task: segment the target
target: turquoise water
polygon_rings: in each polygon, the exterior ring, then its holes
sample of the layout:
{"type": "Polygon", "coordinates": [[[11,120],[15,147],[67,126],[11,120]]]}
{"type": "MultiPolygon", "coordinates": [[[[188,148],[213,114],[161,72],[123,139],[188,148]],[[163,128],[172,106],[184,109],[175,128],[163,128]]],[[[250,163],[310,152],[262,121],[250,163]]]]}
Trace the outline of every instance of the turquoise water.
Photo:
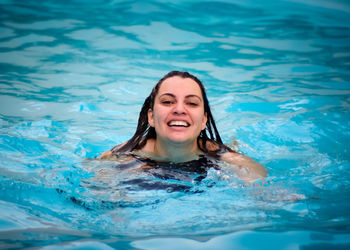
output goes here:
{"type": "MultiPolygon", "coordinates": [[[[350,249],[350,179],[349,149],[350,133],[350,4],[346,1],[195,1],[101,1],[6,1],[0,1],[0,141],[0,248],[42,247],[46,249],[66,248],[122,249],[350,249]],[[139,111],[145,98],[159,78],[170,70],[186,70],[197,76],[204,82],[217,124],[224,141],[267,167],[269,175],[265,182],[246,186],[230,172],[211,170],[201,184],[182,182],[191,187],[189,192],[172,192],[167,189],[135,190],[120,183],[137,176],[123,174],[114,162],[101,162],[93,159],[102,152],[130,138],[135,129],[139,111]],[[95,173],[104,172],[99,178],[95,173]]],[[[153,180],[158,183],[175,184],[170,180],[153,180]]]]}

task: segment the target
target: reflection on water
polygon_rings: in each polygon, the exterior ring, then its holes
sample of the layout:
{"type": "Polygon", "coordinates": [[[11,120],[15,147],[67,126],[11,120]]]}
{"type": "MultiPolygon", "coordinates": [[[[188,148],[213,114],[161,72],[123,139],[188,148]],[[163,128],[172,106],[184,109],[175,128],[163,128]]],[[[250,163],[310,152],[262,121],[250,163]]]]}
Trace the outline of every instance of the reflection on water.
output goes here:
{"type": "Polygon", "coordinates": [[[264,230],[273,241],[279,237],[286,247],[295,237],[301,239],[299,246],[314,244],[350,244],[341,235],[349,235],[349,154],[350,34],[349,21],[350,5],[345,1],[257,1],[155,1],[73,1],[66,2],[0,1],[0,163],[0,237],[4,246],[29,247],[69,242],[70,247],[84,246],[77,240],[84,239],[92,246],[122,248],[156,248],[172,239],[155,236],[177,236],[179,244],[203,247],[237,245],[260,236],[258,230],[264,230]],[[87,160],[128,139],[134,131],[142,102],[162,75],[173,69],[190,71],[204,81],[219,130],[225,142],[235,146],[267,167],[270,175],[265,182],[247,186],[232,173],[211,169],[201,183],[154,179],[155,183],[167,186],[159,189],[133,189],[133,183],[124,184],[141,176],[126,175],[114,168],[115,163],[87,160]],[[169,190],[170,185],[190,186],[189,191],[169,190]],[[207,243],[187,241],[182,237],[190,235],[207,243]],[[153,241],[135,239],[153,235],[153,241]],[[104,178],[97,178],[96,172],[104,173],[104,178]]]}

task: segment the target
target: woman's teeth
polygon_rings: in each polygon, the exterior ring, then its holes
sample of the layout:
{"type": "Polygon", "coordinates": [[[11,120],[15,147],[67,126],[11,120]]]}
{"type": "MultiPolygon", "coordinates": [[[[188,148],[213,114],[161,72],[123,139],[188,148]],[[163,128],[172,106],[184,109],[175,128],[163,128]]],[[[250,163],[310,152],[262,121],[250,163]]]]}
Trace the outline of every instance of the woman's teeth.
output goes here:
{"type": "Polygon", "coordinates": [[[170,123],[169,121],[169,126],[179,126],[188,127],[189,125],[187,122],[183,121],[171,121],[170,123]]]}

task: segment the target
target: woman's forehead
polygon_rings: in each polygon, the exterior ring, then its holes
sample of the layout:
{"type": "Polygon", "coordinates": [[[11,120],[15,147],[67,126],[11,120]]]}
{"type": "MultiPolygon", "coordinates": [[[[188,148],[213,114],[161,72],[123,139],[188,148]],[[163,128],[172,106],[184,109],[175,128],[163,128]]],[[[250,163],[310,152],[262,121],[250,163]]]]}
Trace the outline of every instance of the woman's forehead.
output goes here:
{"type": "Polygon", "coordinates": [[[190,78],[184,78],[176,76],[167,79],[162,82],[160,88],[158,92],[158,94],[168,93],[177,94],[182,95],[180,94],[189,95],[197,95],[201,97],[202,97],[202,95],[201,90],[197,82],[190,78]]]}

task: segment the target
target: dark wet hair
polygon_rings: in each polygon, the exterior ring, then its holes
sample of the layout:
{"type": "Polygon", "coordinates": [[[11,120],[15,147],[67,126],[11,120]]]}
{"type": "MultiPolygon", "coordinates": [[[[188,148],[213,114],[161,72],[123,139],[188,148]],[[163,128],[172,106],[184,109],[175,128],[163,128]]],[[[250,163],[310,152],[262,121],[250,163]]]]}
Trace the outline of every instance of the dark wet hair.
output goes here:
{"type": "Polygon", "coordinates": [[[204,112],[207,113],[207,120],[206,127],[200,133],[197,139],[197,144],[200,150],[209,155],[214,156],[218,156],[218,153],[228,151],[232,152],[233,150],[224,145],[222,141],[218,131],[213,117],[211,111],[204,87],[202,83],[198,78],[191,74],[187,72],[175,71],[171,71],[162,78],[158,82],[154,87],[150,95],[146,98],[139,115],[138,123],[136,131],[132,138],[128,141],[122,146],[117,146],[112,149],[112,153],[124,153],[131,152],[135,150],[143,148],[146,144],[147,140],[152,138],[156,138],[156,132],[154,128],[149,125],[148,120],[148,110],[151,109],[153,110],[155,98],[158,92],[163,81],[169,78],[177,76],[183,78],[189,78],[195,81],[199,85],[203,97],[204,105],[204,112]],[[210,141],[212,146],[210,146],[211,149],[207,148],[210,141]]]}

